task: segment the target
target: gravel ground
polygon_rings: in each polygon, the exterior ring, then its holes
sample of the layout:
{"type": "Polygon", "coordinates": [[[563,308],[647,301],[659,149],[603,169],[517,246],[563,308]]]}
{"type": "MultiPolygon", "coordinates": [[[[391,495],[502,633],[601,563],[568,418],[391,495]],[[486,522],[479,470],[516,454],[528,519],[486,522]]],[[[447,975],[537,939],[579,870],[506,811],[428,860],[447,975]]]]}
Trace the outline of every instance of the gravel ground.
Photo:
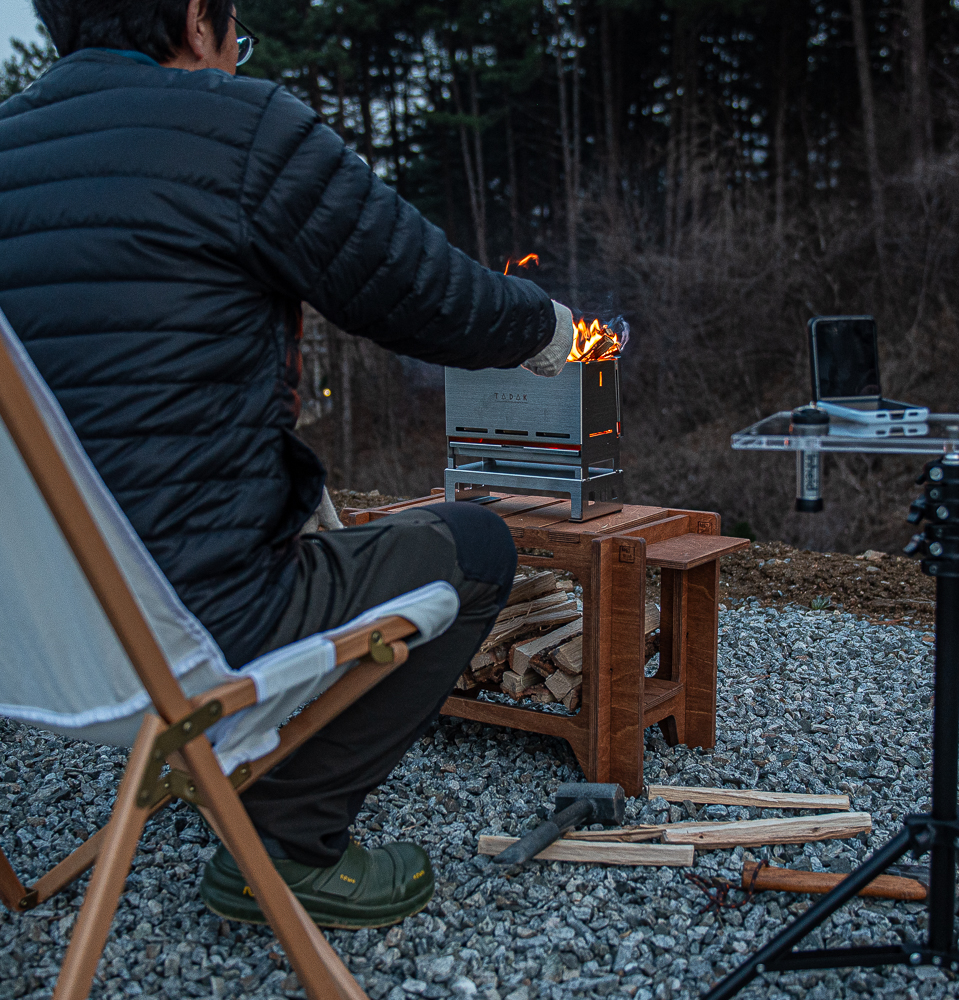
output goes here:
{"type": "MultiPolygon", "coordinates": [[[[558,783],[582,777],[565,742],[444,718],[412,750],[359,816],[356,835],[367,845],[403,836],[426,844],[433,858],[439,890],[426,911],[387,931],[333,932],[329,937],[373,999],[475,997],[479,1000],[562,1000],[585,997],[692,998],[806,906],[808,897],[763,893],[738,910],[703,914],[705,898],[680,869],[612,868],[536,863],[519,872],[504,872],[474,854],[478,833],[518,833],[532,826],[558,783]]],[[[775,790],[850,793],[854,808],[872,811],[875,827],[871,837],[771,849],[780,863],[813,870],[846,871],[896,829],[904,814],[927,806],[932,652],[928,634],[902,626],[879,625],[835,611],[777,610],[750,603],[721,613],[719,742],[714,751],[668,749],[655,730],[647,730],[646,780],[664,783],[759,787],[775,790]]],[[[303,996],[270,930],[225,922],[205,910],[196,893],[203,862],[214,850],[210,836],[182,804],[147,827],[92,996],[245,997],[303,996]]],[[[35,878],[102,822],[124,760],[121,754],[32,732],[0,722],[2,845],[24,879],[35,878]]],[[[27,915],[0,915],[0,998],[48,997],[80,899],[75,886],[27,915]]],[[[938,970],[881,970],[773,975],[741,994],[753,998],[870,996],[901,999],[955,996],[956,985],[938,970]]],[[[810,946],[889,942],[921,934],[925,917],[919,904],[859,900],[842,911],[810,946]]],[[[668,806],[664,800],[629,800],[629,821],[757,817],[757,810],[668,806]]],[[[743,851],[700,853],[694,872],[738,881],[743,851]]]]}

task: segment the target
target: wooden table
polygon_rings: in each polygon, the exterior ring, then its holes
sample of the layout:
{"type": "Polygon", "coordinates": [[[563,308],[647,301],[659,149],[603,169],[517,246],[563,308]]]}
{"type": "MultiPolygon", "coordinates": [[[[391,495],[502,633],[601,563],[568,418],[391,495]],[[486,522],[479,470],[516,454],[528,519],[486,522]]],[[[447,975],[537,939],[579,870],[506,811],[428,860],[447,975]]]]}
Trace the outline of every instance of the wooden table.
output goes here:
{"type": "MultiPolygon", "coordinates": [[[[584,614],[582,708],[572,717],[537,709],[495,704],[459,694],[444,703],[443,714],[565,738],[570,743],[588,781],[619,782],[630,796],[643,790],[643,735],[645,727],[658,723],[669,745],[715,746],[719,559],[749,546],[747,539],[721,537],[717,513],[628,505],[618,513],[584,522],[569,522],[569,502],[548,497],[498,496],[486,505],[504,519],[515,541],[521,565],[569,570],[582,585],[584,614]],[[660,664],[655,677],[645,677],[645,593],[647,564],[661,569],[660,664]]],[[[443,502],[443,489],[425,497],[373,509],[344,511],[349,526],[363,524],[398,511],[443,502]]]]}

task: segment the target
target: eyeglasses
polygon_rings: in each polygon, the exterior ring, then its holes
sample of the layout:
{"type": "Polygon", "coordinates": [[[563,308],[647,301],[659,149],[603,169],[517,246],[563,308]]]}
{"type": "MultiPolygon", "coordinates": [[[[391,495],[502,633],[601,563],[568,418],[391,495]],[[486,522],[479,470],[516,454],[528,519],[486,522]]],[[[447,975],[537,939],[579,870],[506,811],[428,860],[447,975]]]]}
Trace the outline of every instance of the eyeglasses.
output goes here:
{"type": "Polygon", "coordinates": [[[237,67],[246,63],[252,56],[254,46],[259,42],[259,38],[232,13],[231,16],[237,26],[244,34],[238,33],[237,37],[238,49],[237,67]]]}

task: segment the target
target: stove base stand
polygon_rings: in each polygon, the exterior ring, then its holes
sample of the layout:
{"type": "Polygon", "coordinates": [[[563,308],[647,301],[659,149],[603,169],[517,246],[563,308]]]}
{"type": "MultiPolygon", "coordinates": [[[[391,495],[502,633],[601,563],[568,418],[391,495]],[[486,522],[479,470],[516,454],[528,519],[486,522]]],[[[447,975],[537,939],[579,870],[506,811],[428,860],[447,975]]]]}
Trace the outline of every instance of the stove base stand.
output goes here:
{"type": "Polygon", "coordinates": [[[555,466],[513,466],[499,462],[495,470],[483,468],[484,463],[479,462],[446,469],[444,478],[445,498],[449,503],[462,496],[464,491],[458,487],[466,487],[473,496],[478,496],[477,487],[518,495],[568,497],[570,501],[570,521],[581,522],[617,513],[623,509],[623,475],[621,470],[596,469],[589,479],[576,478],[572,473],[578,471],[555,466]]]}

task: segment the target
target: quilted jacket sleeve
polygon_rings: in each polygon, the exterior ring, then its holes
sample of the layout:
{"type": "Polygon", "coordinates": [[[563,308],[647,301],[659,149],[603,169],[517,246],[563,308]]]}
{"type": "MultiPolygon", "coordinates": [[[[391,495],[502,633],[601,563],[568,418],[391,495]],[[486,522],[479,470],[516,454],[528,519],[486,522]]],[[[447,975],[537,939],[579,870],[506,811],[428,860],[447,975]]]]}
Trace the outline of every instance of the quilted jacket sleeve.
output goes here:
{"type": "Polygon", "coordinates": [[[555,329],[555,314],[548,294],[530,281],[489,271],[449,244],[444,235],[384,182],[300,101],[279,87],[267,105],[252,145],[242,191],[243,246],[249,268],[269,286],[305,300],[342,329],[369,338],[394,351],[434,363],[473,369],[517,366],[548,343],[555,329]]]}

